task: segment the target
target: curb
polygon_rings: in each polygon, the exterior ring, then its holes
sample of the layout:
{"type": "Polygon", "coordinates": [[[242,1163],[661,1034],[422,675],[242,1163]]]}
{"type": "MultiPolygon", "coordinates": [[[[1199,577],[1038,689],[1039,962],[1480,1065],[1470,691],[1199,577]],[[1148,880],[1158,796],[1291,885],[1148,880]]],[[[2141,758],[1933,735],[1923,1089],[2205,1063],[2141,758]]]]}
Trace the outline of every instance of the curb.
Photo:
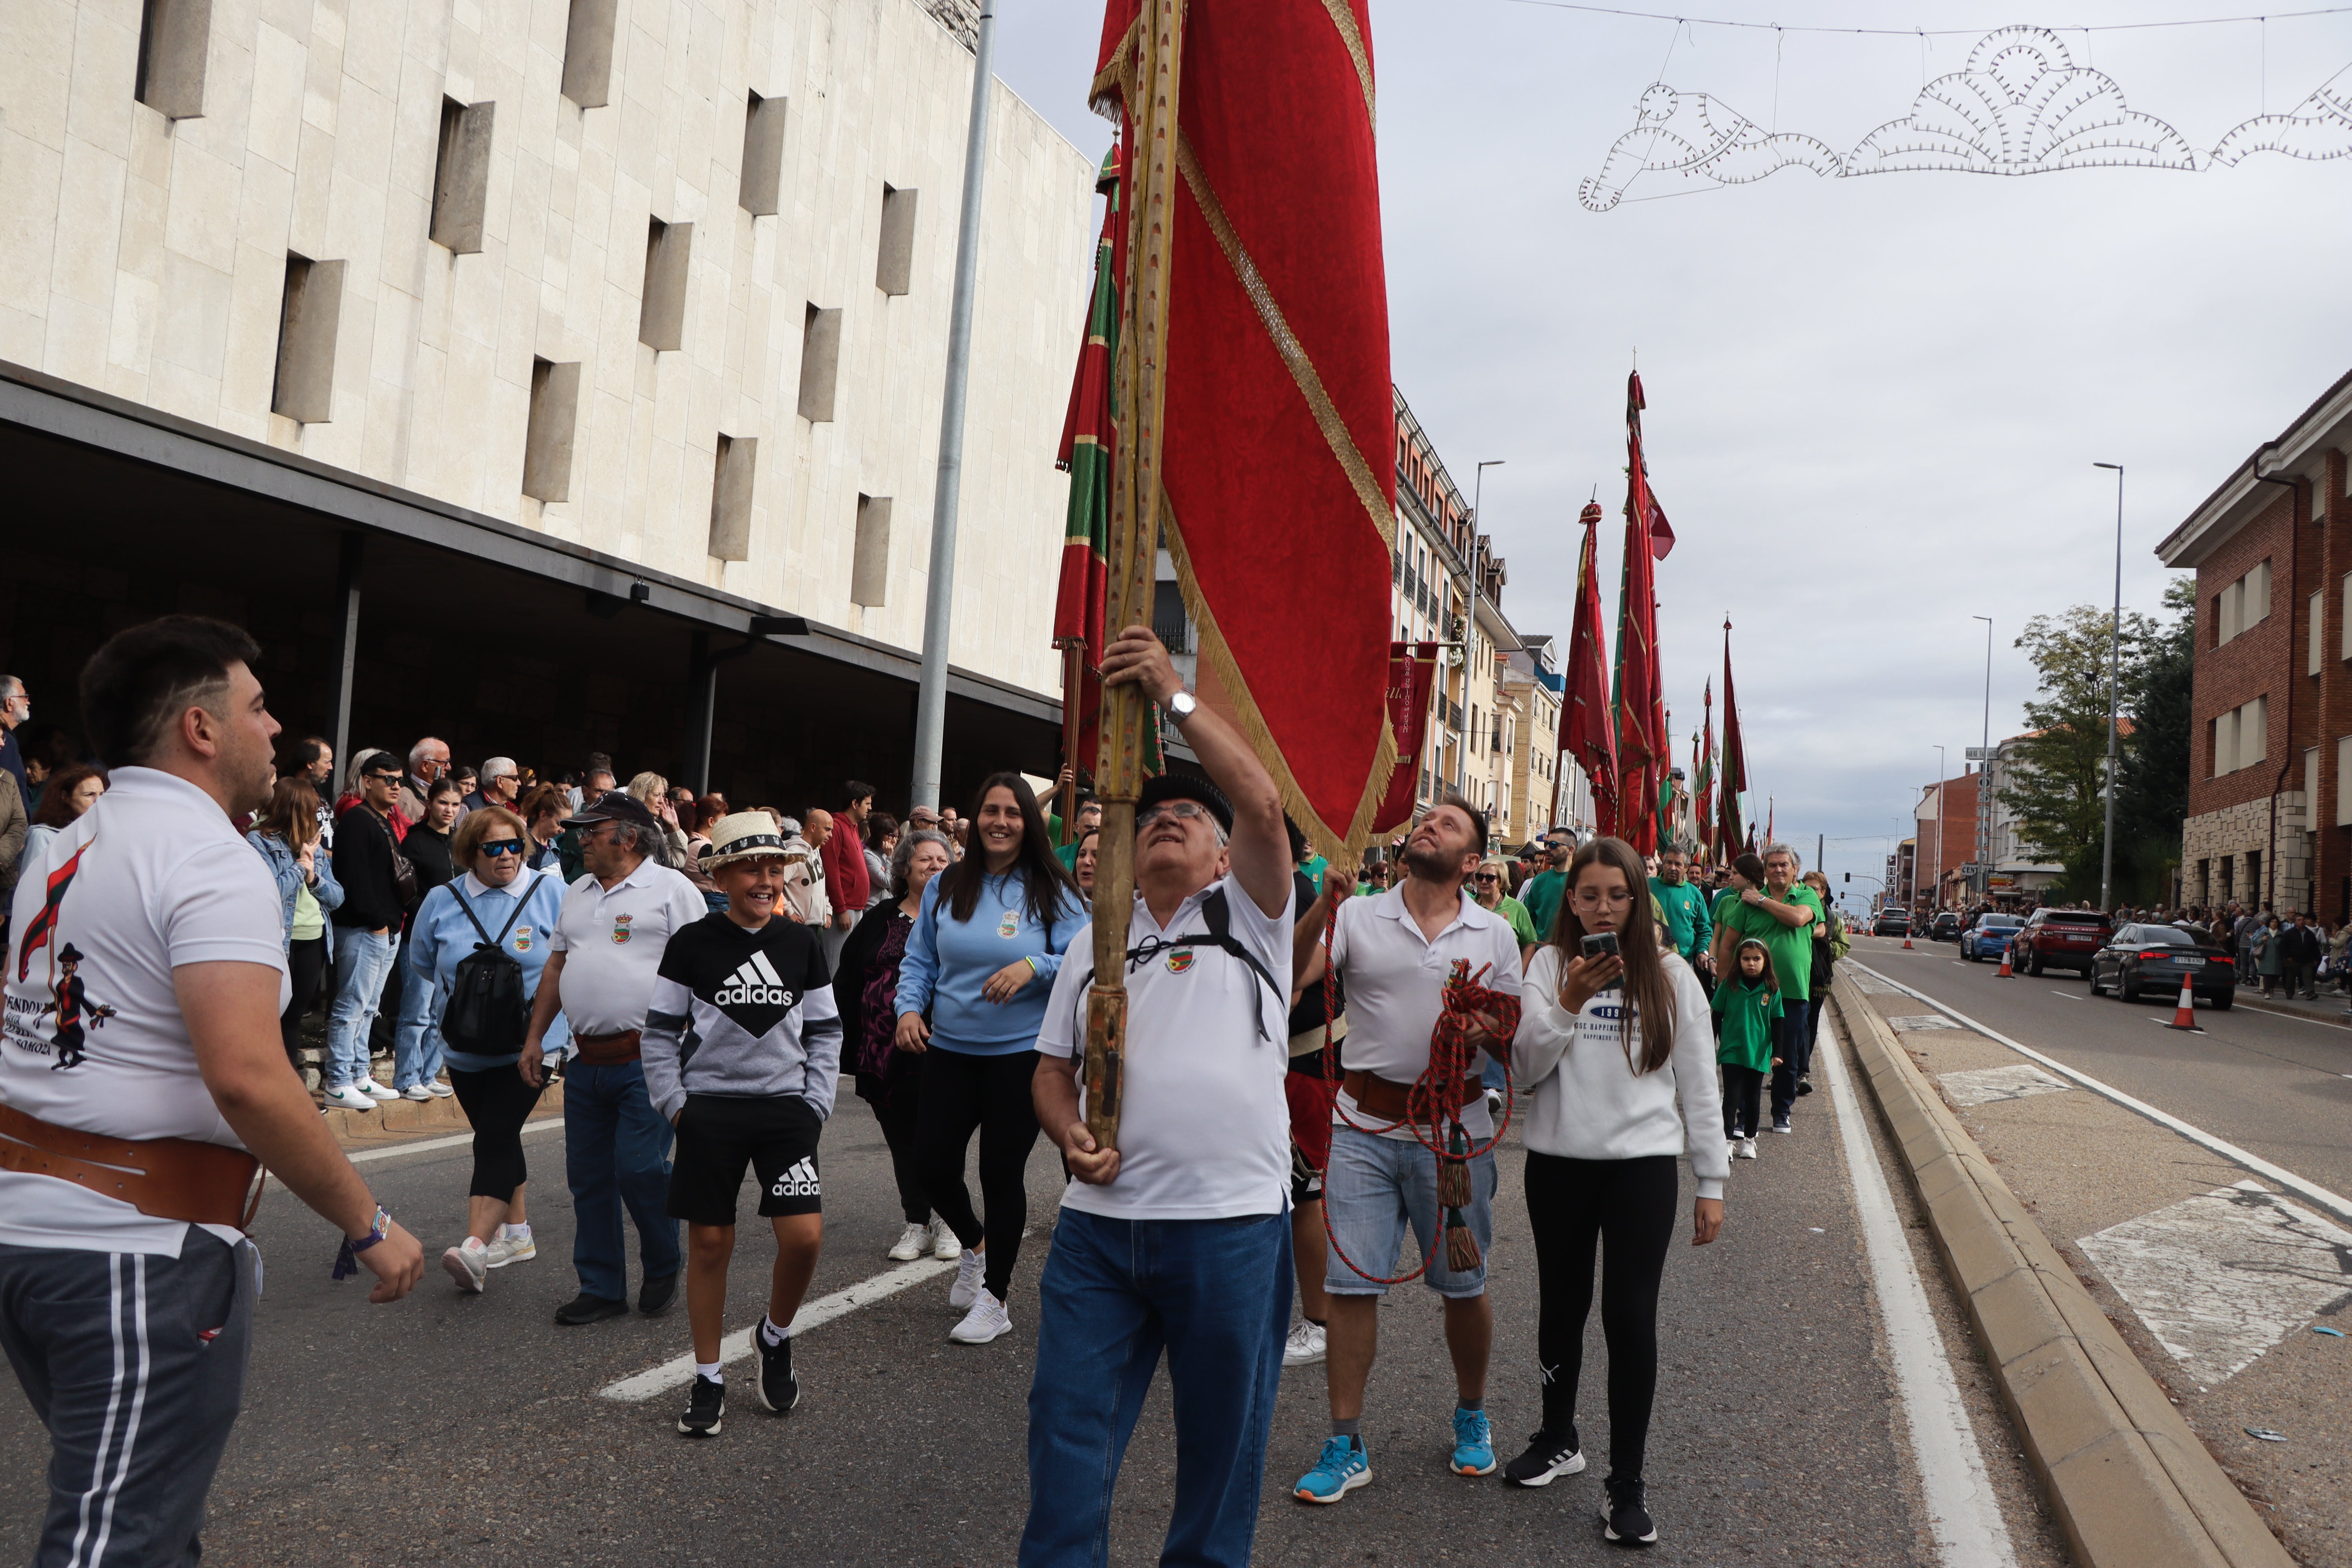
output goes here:
{"type": "MultiPolygon", "coordinates": [[[[343,1149],[374,1147],[433,1134],[468,1131],[470,1123],[454,1096],[420,1101],[401,1099],[381,1102],[375,1110],[353,1110],[339,1107],[324,1107],[321,1119],[343,1149]]],[[[531,1121],[563,1113],[563,1082],[560,1079],[547,1088],[530,1114],[531,1121]]]]}
{"type": "Polygon", "coordinates": [[[2138,1360],[1938,1094],[1912,1063],[1874,1007],[1842,976],[1833,994],[1844,1031],[1928,1217],[1930,1232],[1958,1289],[2056,1517],[2078,1562],[2094,1568],[2293,1568],[2293,1560],[2138,1360]]]}

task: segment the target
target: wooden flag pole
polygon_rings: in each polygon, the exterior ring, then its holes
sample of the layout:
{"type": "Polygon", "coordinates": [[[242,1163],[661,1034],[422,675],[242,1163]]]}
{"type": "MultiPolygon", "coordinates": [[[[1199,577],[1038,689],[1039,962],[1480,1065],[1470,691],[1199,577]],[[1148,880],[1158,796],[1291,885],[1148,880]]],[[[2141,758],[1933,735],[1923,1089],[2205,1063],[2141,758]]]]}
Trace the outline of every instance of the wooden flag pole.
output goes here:
{"type": "MultiPolygon", "coordinates": [[[[1107,553],[1106,635],[1114,638],[1129,626],[1151,623],[1154,569],[1160,523],[1166,335],[1184,0],[1145,0],[1139,59],[1126,108],[1134,140],[1129,150],[1129,265],[1118,368],[1121,426],[1117,438],[1107,553]]],[[[1122,1099],[1127,1005],[1125,948],[1135,881],[1135,806],[1141,788],[1146,726],[1155,721],[1150,701],[1135,684],[1106,685],[1102,694],[1097,793],[1103,809],[1093,903],[1095,974],[1083,1070],[1087,1128],[1098,1149],[1116,1149],[1122,1099]]]]}
{"type": "Polygon", "coordinates": [[[1085,662],[1085,642],[1072,637],[1063,642],[1063,763],[1069,772],[1068,780],[1057,793],[1057,807],[1061,822],[1060,841],[1066,846],[1076,838],[1076,773],[1085,662]]]}

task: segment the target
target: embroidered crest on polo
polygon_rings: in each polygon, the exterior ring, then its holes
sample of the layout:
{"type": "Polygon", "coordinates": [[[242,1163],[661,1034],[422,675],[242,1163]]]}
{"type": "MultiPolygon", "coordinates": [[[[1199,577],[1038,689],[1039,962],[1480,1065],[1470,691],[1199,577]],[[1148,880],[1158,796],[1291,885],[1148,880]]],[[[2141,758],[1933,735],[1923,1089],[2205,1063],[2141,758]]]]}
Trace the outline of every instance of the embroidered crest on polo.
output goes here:
{"type": "Polygon", "coordinates": [[[1195,960],[1194,951],[1189,947],[1171,949],[1166,963],[1168,972],[1174,974],[1181,974],[1192,969],[1195,960]]]}
{"type": "Polygon", "coordinates": [[[625,944],[631,940],[632,934],[631,923],[633,920],[633,915],[625,913],[614,917],[614,927],[611,939],[614,944],[625,944]]]}

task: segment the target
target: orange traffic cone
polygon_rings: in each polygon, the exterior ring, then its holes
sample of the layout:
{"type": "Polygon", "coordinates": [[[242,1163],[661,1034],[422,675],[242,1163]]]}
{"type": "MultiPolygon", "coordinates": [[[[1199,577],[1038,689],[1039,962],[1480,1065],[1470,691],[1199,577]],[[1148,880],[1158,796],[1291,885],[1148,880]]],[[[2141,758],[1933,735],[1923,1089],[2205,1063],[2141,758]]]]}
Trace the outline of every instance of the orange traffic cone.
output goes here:
{"type": "Polygon", "coordinates": [[[1908,923],[1906,924],[1902,946],[1904,950],[1913,950],[1914,945],[1911,940],[1908,923]]]}
{"type": "Polygon", "coordinates": [[[2175,1019],[2165,1026],[2172,1029],[2194,1032],[2203,1032],[2195,1021],[2193,1010],[2193,994],[2189,978],[2184,974],[2182,986],[2177,1007],[2175,1019]]]}
{"type": "Polygon", "coordinates": [[[1997,978],[2013,978],[2014,974],[2011,963],[2009,944],[2004,942],[1997,978]]]}

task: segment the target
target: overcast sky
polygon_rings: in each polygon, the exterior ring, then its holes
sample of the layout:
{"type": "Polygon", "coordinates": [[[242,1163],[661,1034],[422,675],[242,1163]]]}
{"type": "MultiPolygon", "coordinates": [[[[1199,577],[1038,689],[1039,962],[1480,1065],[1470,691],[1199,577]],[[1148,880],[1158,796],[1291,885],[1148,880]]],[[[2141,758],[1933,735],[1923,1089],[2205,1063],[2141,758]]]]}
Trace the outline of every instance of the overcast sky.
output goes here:
{"type": "MultiPolygon", "coordinates": [[[[2113,595],[2116,483],[2094,460],[2126,463],[2124,601],[2154,612],[2168,575],[2151,549],[2241,462],[2352,365],[2352,159],[2312,163],[2269,153],[2200,172],[2108,168],[2009,178],[1934,172],[1829,180],[1795,167],[1752,184],[1686,195],[1675,175],[1646,175],[1613,212],[1591,214],[1576,199],[1657,79],[1843,152],[1908,110],[1924,79],[1961,68],[1977,37],[1867,37],[1675,25],[1501,0],[1373,0],[1393,374],[1466,494],[1475,463],[1489,458],[1483,523],[1510,563],[1505,609],[1522,632],[1570,631],[1578,509],[1600,487],[1604,591],[1612,616],[1622,529],[1623,381],[1638,350],[1652,477],[1681,542],[1658,572],[1667,692],[1685,753],[1728,612],[1758,816],[1774,796],[1780,832],[1863,892],[1946,745],[1953,775],[1984,723],[1985,614],[1996,618],[1990,729],[2014,734],[2033,674],[2011,642],[2026,618],[2113,595]]],[[[2352,14],[2304,20],[2063,35],[2074,63],[2111,73],[2134,110],[2160,117],[2200,151],[2256,113],[2286,111],[2352,59],[2352,14]]],[[[1092,154],[1110,138],[1084,103],[1102,11],[1090,0],[998,0],[997,74],[1092,154]]],[[[1708,16],[1798,24],[1975,28],[2008,21],[2115,24],[2233,14],[2230,0],[2066,0],[2061,15],[2001,17],[1973,5],[1723,4],[1708,16]]]]}

